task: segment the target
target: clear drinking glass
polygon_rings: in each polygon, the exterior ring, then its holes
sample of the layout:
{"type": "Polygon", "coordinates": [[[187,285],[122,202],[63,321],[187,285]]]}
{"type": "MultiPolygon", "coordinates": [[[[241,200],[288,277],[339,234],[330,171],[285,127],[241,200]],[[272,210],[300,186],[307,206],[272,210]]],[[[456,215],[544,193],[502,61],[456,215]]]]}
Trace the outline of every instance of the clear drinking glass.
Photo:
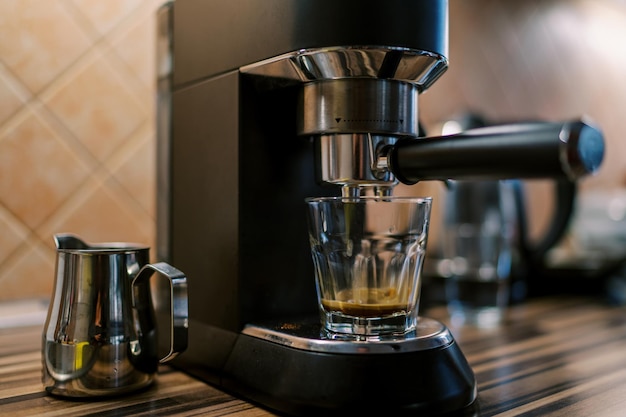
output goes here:
{"type": "Polygon", "coordinates": [[[468,324],[483,327],[490,327],[500,323],[509,304],[510,283],[513,253],[514,232],[516,225],[513,184],[507,181],[456,181],[451,187],[446,197],[443,230],[443,252],[447,268],[446,289],[447,304],[452,323],[456,325],[468,324]]]}
{"type": "Polygon", "coordinates": [[[425,253],[431,207],[431,198],[385,197],[324,197],[307,199],[310,241],[322,324],[325,329],[335,334],[368,336],[405,334],[415,330],[417,322],[421,275],[425,253]]]}

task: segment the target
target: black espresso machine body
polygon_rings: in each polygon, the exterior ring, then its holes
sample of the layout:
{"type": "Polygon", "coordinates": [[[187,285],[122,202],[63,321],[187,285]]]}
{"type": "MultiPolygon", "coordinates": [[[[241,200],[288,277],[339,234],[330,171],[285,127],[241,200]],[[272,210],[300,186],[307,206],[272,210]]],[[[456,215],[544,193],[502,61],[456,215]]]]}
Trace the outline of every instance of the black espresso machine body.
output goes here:
{"type": "MultiPolygon", "coordinates": [[[[190,300],[191,319],[237,333],[248,322],[316,313],[315,291],[304,209],[304,197],[339,194],[340,187],[317,184],[314,145],[311,139],[297,136],[297,114],[299,86],[320,75],[289,71],[298,57],[288,59],[286,71],[280,68],[272,74],[271,61],[279,56],[305,50],[375,46],[382,45],[424,51],[419,89],[426,89],[447,67],[447,1],[410,2],[398,0],[388,2],[353,0],[244,1],[212,0],[177,0],[162,12],[163,26],[169,26],[172,68],[160,79],[158,189],[158,255],[186,268],[187,274],[197,278],[190,300]],[[258,62],[269,61],[267,72],[258,62]]],[[[375,65],[364,61],[355,65],[375,65]]]]}
{"type": "MultiPolygon", "coordinates": [[[[189,290],[189,347],[173,364],[208,383],[280,412],[298,415],[327,415],[358,411],[433,415],[469,407],[477,397],[474,375],[448,328],[433,319],[420,318],[417,332],[405,337],[375,340],[330,340],[320,329],[313,269],[306,229],[305,197],[365,193],[390,194],[395,183],[445,179],[452,170],[456,177],[535,176],[529,166],[517,163],[520,154],[535,162],[538,151],[544,157],[536,176],[577,175],[581,164],[587,172],[596,168],[602,153],[563,151],[564,133],[572,137],[570,148],[590,143],[597,147],[599,133],[582,123],[501,128],[466,137],[419,139],[418,96],[447,70],[448,1],[366,0],[177,0],[162,7],[159,17],[158,91],[157,255],[187,273],[189,290]],[[492,170],[482,156],[474,163],[458,155],[479,154],[484,147],[498,165],[492,170]],[[529,148],[523,131],[536,139],[529,148]],[[508,146],[501,137],[514,137],[508,146]],[[427,146],[415,148],[416,141],[427,146]]],[[[157,291],[156,306],[168,310],[168,290],[157,291]]]]}

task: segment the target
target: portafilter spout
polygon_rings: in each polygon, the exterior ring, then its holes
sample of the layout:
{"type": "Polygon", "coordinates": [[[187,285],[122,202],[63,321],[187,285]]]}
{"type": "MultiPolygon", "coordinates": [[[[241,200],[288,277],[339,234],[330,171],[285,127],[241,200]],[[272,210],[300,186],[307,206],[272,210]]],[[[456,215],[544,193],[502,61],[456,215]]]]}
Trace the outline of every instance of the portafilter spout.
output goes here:
{"type": "Polygon", "coordinates": [[[382,152],[381,160],[401,183],[411,184],[424,180],[502,179],[515,178],[525,179],[538,178],[563,178],[573,181],[585,175],[595,173],[601,164],[604,154],[604,136],[598,128],[583,120],[575,120],[563,123],[549,122],[539,122],[498,125],[468,130],[461,133],[447,136],[409,139],[402,139],[382,152]]]}

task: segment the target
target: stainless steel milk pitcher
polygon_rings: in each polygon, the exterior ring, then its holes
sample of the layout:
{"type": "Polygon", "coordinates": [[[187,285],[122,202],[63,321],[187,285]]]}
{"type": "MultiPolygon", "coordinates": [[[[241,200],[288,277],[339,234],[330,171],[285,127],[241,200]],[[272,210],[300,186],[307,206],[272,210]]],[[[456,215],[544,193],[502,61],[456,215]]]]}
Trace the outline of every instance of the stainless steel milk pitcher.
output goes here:
{"type": "Polygon", "coordinates": [[[55,285],[44,329],[42,342],[43,382],[47,393],[71,397],[109,396],[126,393],[150,385],[154,380],[158,365],[171,359],[186,349],[188,325],[187,280],[182,272],[165,263],[149,263],[149,247],[125,243],[88,244],[72,234],[59,234],[54,236],[57,248],[55,285]],[[167,278],[171,285],[170,321],[169,325],[170,349],[161,359],[157,351],[157,326],[150,288],[150,278],[155,271],[167,278]]]}

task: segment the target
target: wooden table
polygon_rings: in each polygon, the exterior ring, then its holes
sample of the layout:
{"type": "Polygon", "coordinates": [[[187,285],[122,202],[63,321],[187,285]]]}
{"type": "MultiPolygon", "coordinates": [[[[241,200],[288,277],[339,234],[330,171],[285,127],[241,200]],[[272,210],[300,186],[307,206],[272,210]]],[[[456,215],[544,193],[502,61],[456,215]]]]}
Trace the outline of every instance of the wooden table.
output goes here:
{"type": "MultiPolygon", "coordinates": [[[[478,384],[479,396],[474,408],[458,414],[482,416],[626,416],[626,309],[608,306],[594,299],[564,297],[533,300],[511,308],[506,324],[493,329],[451,328],[475,372],[478,384]]],[[[40,326],[0,330],[0,415],[17,416],[82,416],[92,414],[107,416],[129,415],[198,416],[268,416],[275,415],[245,401],[237,399],[168,366],[161,367],[157,384],[144,392],[105,401],[68,401],[45,395],[41,383],[40,326]]],[[[433,309],[428,315],[446,321],[441,310],[433,309]]]]}

